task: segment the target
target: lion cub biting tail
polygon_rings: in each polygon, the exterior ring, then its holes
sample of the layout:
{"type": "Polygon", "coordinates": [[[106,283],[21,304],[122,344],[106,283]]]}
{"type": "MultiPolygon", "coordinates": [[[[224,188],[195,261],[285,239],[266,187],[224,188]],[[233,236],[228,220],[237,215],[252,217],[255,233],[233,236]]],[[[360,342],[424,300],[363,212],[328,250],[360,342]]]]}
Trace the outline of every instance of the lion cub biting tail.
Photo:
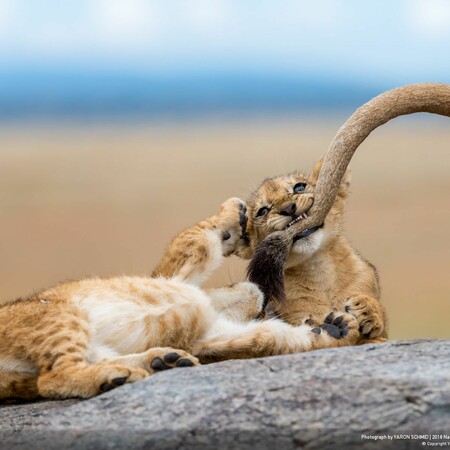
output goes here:
{"type": "Polygon", "coordinates": [[[318,161],[309,178],[298,172],[265,180],[251,195],[248,201],[248,217],[247,234],[249,239],[248,246],[239,249],[240,256],[253,258],[249,267],[249,279],[259,285],[266,297],[266,301],[271,299],[269,307],[278,316],[292,325],[307,323],[315,325],[321,323],[331,310],[344,310],[353,314],[359,323],[361,335],[358,343],[384,341],[387,337],[386,313],[379,301],[380,293],[378,278],[375,268],[353,249],[343,234],[344,203],[348,193],[349,173],[345,176],[332,209],[321,226],[306,230],[295,236],[289,236],[289,228],[305,217],[312,204],[313,191],[323,162],[318,161]]]}
{"type": "Polygon", "coordinates": [[[319,348],[354,344],[359,335],[356,320],[349,314],[329,317],[321,335],[313,333],[310,324],[294,327],[279,320],[259,321],[251,320],[261,313],[262,295],[256,285],[246,281],[227,288],[202,290],[200,286],[226,255],[232,254],[242,239],[242,226],[245,222],[245,208],[239,199],[230,199],[222,205],[220,213],[180,233],[172,242],[152,277],[120,277],[108,279],[93,278],[61,284],[25,299],[19,299],[0,307],[0,399],[11,398],[33,399],[40,396],[48,398],[91,397],[124,384],[141,380],[156,372],[176,367],[185,367],[232,358],[247,358],[306,351],[319,348]],[[334,339],[337,331],[341,339],[334,339]]]}

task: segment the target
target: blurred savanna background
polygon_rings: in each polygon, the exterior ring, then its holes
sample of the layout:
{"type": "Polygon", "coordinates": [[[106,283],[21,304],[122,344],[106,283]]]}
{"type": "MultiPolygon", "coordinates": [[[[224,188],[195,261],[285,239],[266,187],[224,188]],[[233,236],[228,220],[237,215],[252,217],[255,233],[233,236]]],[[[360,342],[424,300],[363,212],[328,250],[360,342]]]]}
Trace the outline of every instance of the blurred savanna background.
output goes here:
{"type": "MultiPolygon", "coordinates": [[[[297,169],[307,172],[326,150],[337,129],[356,107],[385,90],[412,82],[431,81],[450,82],[450,2],[443,0],[296,1],[180,0],[89,0],[67,1],[0,0],[0,301],[27,294],[65,279],[95,275],[148,274],[161,256],[165,246],[177,232],[216,211],[222,201],[231,196],[245,197],[263,178],[297,169]]],[[[392,338],[450,337],[450,275],[450,119],[423,114],[397,119],[374,132],[358,151],[352,162],[352,188],[346,221],[347,233],[356,248],[379,269],[392,338]]],[[[210,282],[215,286],[243,280],[246,263],[231,258],[210,282]]]]}

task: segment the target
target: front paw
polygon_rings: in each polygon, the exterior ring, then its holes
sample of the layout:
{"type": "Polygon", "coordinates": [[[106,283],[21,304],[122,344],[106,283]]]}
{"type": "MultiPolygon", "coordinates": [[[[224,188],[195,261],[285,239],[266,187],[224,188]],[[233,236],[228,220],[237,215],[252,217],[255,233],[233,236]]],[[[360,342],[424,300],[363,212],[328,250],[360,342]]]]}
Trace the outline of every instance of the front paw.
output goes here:
{"type": "Polygon", "coordinates": [[[239,248],[248,246],[248,238],[246,230],[247,224],[247,208],[245,202],[238,198],[234,197],[227,200],[221,205],[221,210],[219,215],[220,221],[219,226],[221,234],[223,253],[226,256],[236,252],[239,248]]]}
{"type": "Polygon", "coordinates": [[[373,339],[375,338],[386,337],[384,315],[382,307],[378,300],[370,297],[355,296],[348,298],[345,307],[345,311],[348,312],[354,316],[358,322],[361,334],[366,338],[373,339]]]}

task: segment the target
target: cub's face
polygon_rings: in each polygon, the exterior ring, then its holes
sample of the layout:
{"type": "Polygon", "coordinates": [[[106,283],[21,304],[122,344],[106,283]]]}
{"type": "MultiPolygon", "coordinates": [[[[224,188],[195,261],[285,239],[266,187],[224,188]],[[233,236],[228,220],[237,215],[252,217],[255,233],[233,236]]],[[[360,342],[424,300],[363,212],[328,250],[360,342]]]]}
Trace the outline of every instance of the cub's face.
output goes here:
{"type": "MultiPolygon", "coordinates": [[[[320,160],[314,168],[311,176],[306,176],[299,172],[294,172],[288,175],[266,179],[257,190],[253,192],[247,202],[248,218],[247,230],[250,241],[250,248],[252,252],[260,242],[273,232],[285,230],[306,217],[308,209],[313,205],[312,197],[322,163],[320,160]]],[[[291,251],[291,255],[295,254],[304,257],[310,256],[314,253],[333,237],[341,232],[343,219],[344,205],[344,200],[347,194],[350,176],[346,174],[335,202],[323,225],[303,232],[295,241],[291,251]]]]}

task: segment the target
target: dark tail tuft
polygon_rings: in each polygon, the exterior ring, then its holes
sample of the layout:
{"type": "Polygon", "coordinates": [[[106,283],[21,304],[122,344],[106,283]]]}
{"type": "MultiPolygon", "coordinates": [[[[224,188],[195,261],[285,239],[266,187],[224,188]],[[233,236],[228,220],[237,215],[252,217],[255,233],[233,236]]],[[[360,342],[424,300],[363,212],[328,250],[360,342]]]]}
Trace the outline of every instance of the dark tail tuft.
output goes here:
{"type": "Polygon", "coordinates": [[[263,310],[269,302],[283,303],[285,299],[284,272],[287,258],[289,253],[291,240],[282,232],[278,232],[270,235],[260,244],[258,245],[247,269],[248,280],[258,285],[264,295],[264,299],[263,310]]]}

